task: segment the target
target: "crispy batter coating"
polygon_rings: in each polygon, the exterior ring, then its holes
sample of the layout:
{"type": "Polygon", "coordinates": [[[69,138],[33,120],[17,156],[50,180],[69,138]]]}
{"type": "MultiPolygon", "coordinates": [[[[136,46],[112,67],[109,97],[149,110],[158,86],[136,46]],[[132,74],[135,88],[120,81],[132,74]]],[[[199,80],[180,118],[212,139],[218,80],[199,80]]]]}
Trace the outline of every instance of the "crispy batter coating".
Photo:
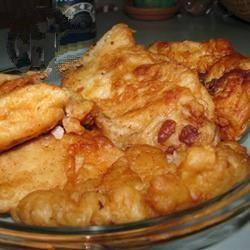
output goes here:
{"type": "Polygon", "coordinates": [[[217,146],[208,145],[191,147],[186,151],[179,152],[176,156],[181,161],[176,165],[168,161],[164,153],[159,149],[146,145],[136,145],[132,147],[108,169],[106,173],[98,178],[79,183],[73,186],[68,186],[63,190],[36,191],[23,198],[16,208],[12,210],[12,216],[16,221],[28,224],[56,226],[79,226],[96,225],[117,224],[140,220],[174,212],[197,204],[224,192],[248,176],[250,171],[250,164],[246,149],[233,142],[221,143],[217,146]]]}
{"type": "Polygon", "coordinates": [[[224,140],[239,140],[247,129],[249,128],[250,122],[250,59],[237,54],[233,55],[227,56],[218,61],[207,73],[205,77],[205,85],[209,92],[213,96],[213,100],[215,104],[216,121],[219,126],[221,134],[221,138],[224,140]]]}
{"type": "Polygon", "coordinates": [[[158,149],[147,146],[139,146],[130,149],[125,156],[116,161],[110,169],[98,180],[87,181],[87,183],[82,183],[72,186],[67,186],[65,190],[41,191],[34,192],[27,196],[21,201],[16,209],[12,210],[12,215],[15,220],[29,224],[48,225],[54,225],[81,226],[101,224],[125,223],[151,217],[155,214],[146,202],[143,194],[145,185],[142,179],[149,179],[155,175],[154,166],[156,171],[162,169],[167,171],[172,171],[173,166],[169,166],[165,159],[164,154],[158,149]],[[70,214],[73,220],[68,219],[70,214]],[[145,176],[148,171],[149,176],[145,176]]]}
{"type": "Polygon", "coordinates": [[[226,142],[224,143],[220,143],[216,146],[207,145],[205,146],[194,146],[187,149],[187,151],[183,151],[181,157],[182,159],[175,175],[171,174],[157,176],[151,183],[147,195],[147,200],[156,211],[160,214],[168,214],[192,206],[216,196],[228,190],[234,185],[249,176],[250,172],[250,161],[245,148],[234,142],[226,142]]]}
{"type": "Polygon", "coordinates": [[[84,100],[80,95],[73,92],[70,92],[70,97],[65,108],[65,117],[64,117],[62,122],[63,126],[67,133],[70,133],[81,134],[85,132],[85,130],[82,124],[85,124],[85,126],[91,125],[92,120],[87,121],[89,120],[88,119],[90,112],[94,118],[94,103],[90,101],[84,100]]]}
{"type": "Polygon", "coordinates": [[[83,66],[68,74],[63,81],[64,86],[82,95],[85,99],[93,101],[96,106],[96,122],[106,136],[118,147],[125,148],[135,144],[148,144],[166,149],[170,146],[178,148],[195,144],[217,142],[217,133],[214,121],[214,106],[210,96],[200,83],[196,74],[189,69],[173,62],[162,62],[161,58],[146,50],[141,46],[135,44],[132,31],[125,25],[120,24],[113,27],[83,58],[83,66]],[[165,132],[166,128],[161,128],[167,120],[172,120],[176,125],[171,134],[165,132]],[[186,129],[185,126],[192,126],[192,129],[186,129]]]}
{"type": "Polygon", "coordinates": [[[68,98],[67,92],[58,87],[42,83],[35,83],[33,79],[28,77],[26,78],[19,78],[5,82],[0,85],[0,151],[2,151],[35,137],[49,130],[58,124],[64,116],[64,108],[66,105],[68,98]]]}
{"type": "Polygon", "coordinates": [[[232,70],[237,69],[246,70],[250,70],[250,58],[246,57],[243,56],[237,53],[236,53],[223,57],[214,64],[207,72],[204,77],[204,82],[205,84],[215,79],[217,79],[221,78],[224,74],[229,72],[232,70]]]}
{"type": "Polygon", "coordinates": [[[207,118],[204,107],[192,94],[189,89],[178,87],[165,92],[165,96],[161,99],[140,109],[134,110],[116,118],[109,119],[105,116],[100,114],[97,118],[97,123],[105,135],[113,141],[116,146],[124,148],[136,144],[146,144],[156,146],[165,150],[172,148],[174,150],[193,145],[198,145],[206,143],[218,142],[217,129],[214,123],[207,118]],[[169,121],[175,126],[169,125],[169,121]],[[191,127],[191,130],[187,129],[191,127]]]}
{"type": "Polygon", "coordinates": [[[81,135],[65,134],[61,140],[55,139],[53,135],[42,136],[27,143],[12,149],[0,155],[0,212],[7,212],[16,206],[21,199],[29,193],[36,190],[45,190],[57,187],[62,189],[67,182],[69,184],[97,177],[105,172],[107,169],[122,153],[117,149],[105,138],[98,132],[93,132],[81,135]],[[81,179],[76,178],[79,175],[81,179]]]}
{"type": "Polygon", "coordinates": [[[159,55],[167,61],[173,60],[192,69],[197,71],[209,92],[214,97],[213,99],[215,106],[216,122],[219,126],[222,140],[238,140],[247,129],[249,125],[250,114],[249,87],[249,81],[245,71],[250,71],[250,59],[236,53],[229,42],[223,39],[213,39],[206,42],[195,42],[191,41],[177,42],[157,42],[149,47],[149,51],[159,55]],[[240,69],[244,71],[236,73],[236,71],[229,73],[229,72],[235,69],[240,69]]]}
{"type": "Polygon", "coordinates": [[[153,44],[149,47],[149,51],[153,53],[158,54],[166,61],[172,60],[189,68],[195,70],[200,74],[206,73],[209,68],[222,57],[233,53],[234,51],[233,47],[227,40],[221,39],[211,39],[211,40],[204,42],[185,41],[179,42],[157,42],[153,44]]]}

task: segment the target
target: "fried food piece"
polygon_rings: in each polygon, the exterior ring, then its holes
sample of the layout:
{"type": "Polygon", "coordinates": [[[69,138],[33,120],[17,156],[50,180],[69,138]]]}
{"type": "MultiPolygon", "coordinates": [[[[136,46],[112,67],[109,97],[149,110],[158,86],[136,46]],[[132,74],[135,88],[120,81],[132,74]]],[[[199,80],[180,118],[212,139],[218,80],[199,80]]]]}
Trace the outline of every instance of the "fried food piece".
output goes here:
{"type": "Polygon", "coordinates": [[[14,80],[22,77],[19,75],[6,74],[0,73],[0,85],[7,81],[14,80]]]}
{"type": "Polygon", "coordinates": [[[65,184],[67,180],[67,165],[69,165],[69,157],[67,157],[66,150],[62,144],[52,136],[44,136],[12,149],[13,150],[0,154],[0,213],[7,212],[12,208],[15,207],[22,198],[32,191],[39,189],[46,189],[56,187],[62,188],[65,184]]]}
{"type": "MultiPolygon", "coordinates": [[[[125,25],[120,24],[115,26],[108,32],[104,36],[97,44],[84,55],[83,60],[83,66],[65,76],[62,80],[64,86],[76,92],[81,94],[84,99],[94,101],[105,115],[112,117],[117,116],[144,105],[148,98],[142,98],[142,94],[138,98],[140,103],[136,100],[132,102],[136,95],[133,91],[138,87],[143,87],[145,83],[136,81],[134,85],[133,82],[137,79],[129,78],[134,76],[129,74],[141,64],[151,64],[155,62],[154,56],[148,52],[140,45],[136,45],[133,36],[133,31],[125,25]]],[[[157,90],[152,90],[155,95],[157,90]]],[[[141,92],[145,92],[143,88],[141,92]]]]}
{"type": "MultiPolygon", "coordinates": [[[[122,116],[115,117],[110,119],[105,116],[100,114],[97,118],[97,124],[102,130],[105,135],[118,147],[125,148],[135,144],[146,144],[158,147],[165,151],[176,150],[194,145],[199,145],[209,143],[216,143],[218,140],[217,129],[214,123],[205,115],[207,114],[204,107],[199,100],[193,96],[189,89],[185,88],[177,87],[165,92],[165,96],[153,103],[149,103],[144,107],[127,113],[122,116]]],[[[214,107],[212,103],[210,107],[214,107]]]]}
{"type": "Polygon", "coordinates": [[[224,140],[237,140],[241,138],[242,134],[246,131],[249,126],[250,113],[249,88],[247,73],[243,72],[250,70],[250,59],[236,53],[228,41],[221,39],[217,39],[202,43],[189,41],[179,42],[158,42],[149,47],[149,51],[160,55],[167,60],[173,60],[188,67],[197,71],[204,82],[206,87],[211,95],[214,97],[213,100],[215,104],[216,122],[220,128],[221,138],[224,140]],[[234,73],[228,73],[235,69],[242,69],[242,73],[234,71],[234,73]]]}
{"type": "Polygon", "coordinates": [[[37,136],[49,130],[58,124],[64,116],[64,108],[66,105],[68,98],[67,92],[58,87],[42,83],[36,83],[33,79],[28,77],[29,78],[19,78],[5,82],[0,85],[0,151],[8,149],[14,146],[37,136]]]}
{"type": "Polygon", "coordinates": [[[221,134],[221,138],[224,140],[239,140],[247,129],[249,128],[250,122],[250,58],[247,58],[240,55],[235,55],[231,56],[226,56],[216,63],[208,72],[205,77],[205,85],[209,92],[213,96],[213,100],[215,104],[216,121],[219,126],[221,134]]]}
{"type": "Polygon", "coordinates": [[[180,166],[178,170],[180,175],[186,186],[188,187],[193,200],[200,202],[209,199],[225,192],[235,185],[250,175],[250,160],[246,148],[234,142],[221,142],[215,147],[208,146],[198,147],[194,147],[189,150],[188,148],[185,160],[180,166]]]}
{"type": "Polygon", "coordinates": [[[244,71],[250,70],[250,58],[246,57],[243,56],[237,53],[236,53],[223,57],[214,64],[207,72],[204,77],[204,83],[206,84],[215,79],[219,79],[220,78],[225,74],[235,69],[240,69],[244,71]]]}
{"type": "Polygon", "coordinates": [[[234,53],[234,50],[231,44],[227,40],[221,39],[211,39],[211,40],[204,42],[185,41],[179,42],[157,42],[151,45],[148,50],[153,53],[158,54],[165,60],[170,61],[168,60],[173,60],[178,63],[188,67],[189,68],[196,71],[200,74],[206,73],[209,68],[216,62],[221,58],[227,55],[234,53]]]}
{"type": "Polygon", "coordinates": [[[63,80],[64,86],[82,95],[83,98],[94,102],[96,107],[96,123],[103,133],[117,146],[121,148],[126,148],[134,144],[148,144],[165,149],[169,147],[185,147],[195,144],[216,142],[218,140],[216,128],[214,121],[214,106],[211,98],[204,87],[200,83],[196,74],[187,68],[172,62],[162,62],[161,58],[146,50],[141,46],[135,44],[132,31],[125,25],[120,24],[113,27],[83,58],[83,66],[72,72],[63,80]],[[169,134],[166,124],[169,120],[172,124],[169,134]]]}
{"type": "Polygon", "coordinates": [[[182,161],[175,175],[170,174],[158,176],[152,181],[147,194],[147,200],[156,211],[160,214],[168,214],[197,204],[212,198],[227,191],[234,185],[245,179],[250,173],[250,162],[245,148],[234,142],[227,142],[223,143],[220,143],[216,146],[209,145],[196,147],[196,146],[188,148],[187,151],[182,151],[182,161]]]}
{"type": "Polygon", "coordinates": [[[250,125],[250,70],[246,71],[238,70],[233,70],[228,73],[224,74],[220,79],[211,81],[206,85],[213,98],[215,105],[215,111],[217,116],[216,121],[219,126],[222,140],[239,140],[250,125]]]}
{"type": "Polygon", "coordinates": [[[159,149],[146,145],[136,145],[127,150],[124,155],[111,166],[104,175],[73,186],[68,186],[63,190],[36,191],[30,194],[20,201],[17,207],[12,210],[12,215],[15,220],[27,224],[53,226],[77,226],[100,225],[126,223],[171,213],[190,207],[223,193],[248,176],[250,172],[250,164],[246,149],[234,142],[227,142],[214,146],[210,145],[189,147],[187,151],[178,152],[179,166],[168,161],[164,153],[159,149]]]}
{"type": "MultiPolygon", "coordinates": [[[[90,179],[94,179],[99,177],[103,175],[112,164],[119,158],[123,155],[123,152],[115,147],[110,141],[110,140],[105,137],[97,130],[92,130],[94,131],[86,132],[80,136],[75,137],[80,139],[71,146],[71,154],[74,158],[73,164],[75,167],[75,174],[74,178],[69,181],[68,184],[76,185],[74,184],[84,182],[90,179]]],[[[67,140],[67,134],[65,139],[67,140]]]]}
{"type": "Polygon", "coordinates": [[[97,177],[105,172],[110,165],[123,154],[117,149],[105,138],[98,132],[93,132],[81,135],[65,134],[61,140],[56,140],[53,135],[42,136],[27,143],[12,149],[0,155],[0,212],[6,212],[15,207],[22,198],[31,192],[38,190],[45,190],[57,187],[60,189],[63,188],[66,183],[73,184],[77,182],[97,177]],[[81,180],[76,177],[82,172],[81,180]]]}
{"type": "Polygon", "coordinates": [[[146,145],[144,146],[135,146],[130,149],[109,168],[103,177],[82,183],[72,186],[67,186],[65,190],[61,191],[60,190],[38,191],[32,193],[22,199],[16,209],[12,210],[12,215],[16,221],[29,224],[44,225],[53,225],[80,226],[110,224],[124,223],[143,219],[155,216],[155,214],[145,200],[146,184],[158,172],[171,172],[174,167],[172,164],[168,164],[161,150],[146,145]]]}
{"type": "Polygon", "coordinates": [[[91,127],[92,124],[93,126],[94,112],[94,103],[90,101],[84,100],[80,95],[73,92],[70,92],[70,97],[65,109],[65,117],[64,117],[62,122],[63,126],[67,133],[70,133],[81,134],[85,132],[85,129],[82,124],[84,124],[87,128],[91,127]]]}

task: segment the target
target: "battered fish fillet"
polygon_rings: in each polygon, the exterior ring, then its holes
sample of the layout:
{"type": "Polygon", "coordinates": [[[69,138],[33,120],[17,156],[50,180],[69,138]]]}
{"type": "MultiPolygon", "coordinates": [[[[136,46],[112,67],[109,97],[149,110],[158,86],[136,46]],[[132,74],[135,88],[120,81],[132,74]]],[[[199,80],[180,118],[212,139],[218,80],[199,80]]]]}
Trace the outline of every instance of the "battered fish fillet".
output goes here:
{"type": "Polygon", "coordinates": [[[94,102],[96,111],[94,116],[97,124],[104,134],[118,147],[125,148],[135,144],[147,144],[159,147],[165,150],[193,145],[212,143],[218,141],[216,127],[214,121],[214,105],[210,96],[200,82],[196,74],[188,68],[172,62],[163,62],[160,57],[135,44],[132,30],[125,25],[120,24],[113,27],[83,58],[83,66],[68,74],[63,80],[64,86],[82,95],[84,99],[94,102]]]}
{"type": "Polygon", "coordinates": [[[250,125],[250,59],[237,54],[233,55],[227,56],[218,61],[206,74],[204,80],[205,85],[212,97],[215,104],[216,122],[220,129],[222,140],[239,140],[250,125]]]}
{"type": "Polygon", "coordinates": [[[61,121],[64,116],[64,108],[67,104],[68,96],[67,92],[58,87],[34,81],[32,77],[25,77],[23,78],[19,78],[3,82],[0,86],[0,151],[8,149],[15,145],[16,145],[35,137],[51,129],[61,121]]]}
{"type": "Polygon", "coordinates": [[[148,49],[151,52],[160,55],[163,59],[168,61],[172,60],[189,68],[196,71],[201,75],[207,72],[208,69],[221,58],[227,55],[234,53],[234,50],[231,44],[227,40],[221,39],[211,39],[211,40],[204,42],[185,41],[179,42],[157,42],[151,45],[148,49]]]}
{"type": "Polygon", "coordinates": [[[209,145],[203,146],[194,146],[174,156],[175,160],[170,162],[162,151],[154,147],[143,145],[136,145],[127,150],[124,155],[115,162],[102,177],[86,181],[62,190],[57,189],[46,191],[37,191],[30,194],[20,201],[17,207],[12,210],[12,216],[18,222],[35,225],[58,226],[79,226],[117,224],[140,220],[174,212],[200,203],[226,191],[236,184],[249,176],[250,164],[246,149],[233,142],[221,143],[216,146],[209,145]]]}
{"type": "Polygon", "coordinates": [[[60,140],[51,135],[42,136],[29,142],[5,152],[0,155],[0,213],[7,212],[11,209],[15,208],[19,201],[28,194],[36,190],[48,190],[56,187],[62,189],[67,182],[74,183],[85,180],[89,178],[95,178],[104,173],[113,162],[123,154],[117,149],[105,138],[98,132],[93,131],[82,135],[66,134],[60,140]],[[77,176],[81,176],[80,180],[77,176]]]}

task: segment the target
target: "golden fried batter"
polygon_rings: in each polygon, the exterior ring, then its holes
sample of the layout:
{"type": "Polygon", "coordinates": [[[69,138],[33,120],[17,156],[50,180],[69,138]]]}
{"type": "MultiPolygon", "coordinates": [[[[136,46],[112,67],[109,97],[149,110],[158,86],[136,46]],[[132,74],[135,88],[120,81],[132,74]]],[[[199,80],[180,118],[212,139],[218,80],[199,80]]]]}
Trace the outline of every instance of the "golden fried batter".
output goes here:
{"type": "Polygon", "coordinates": [[[179,63],[197,71],[204,82],[206,87],[211,95],[214,97],[213,100],[215,104],[216,122],[219,125],[222,139],[227,140],[238,140],[247,129],[249,125],[250,114],[249,87],[248,73],[243,71],[250,71],[250,59],[236,53],[228,41],[221,39],[217,39],[202,43],[200,42],[185,41],[183,42],[158,42],[149,47],[149,51],[159,55],[167,61],[173,60],[179,63]],[[229,73],[229,72],[235,69],[241,69],[241,71],[229,73]]]}
{"type": "Polygon", "coordinates": [[[22,77],[20,75],[16,75],[8,74],[0,73],[0,85],[7,81],[14,80],[20,78],[22,77]]]}
{"type": "Polygon", "coordinates": [[[97,177],[107,171],[107,169],[122,153],[117,149],[105,138],[98,132],[84,133],[82,136],[71,134],[65,134],[61,140],[56,139],[51,135],[43,136],[26,143],[0,155],[0,212],[6,212],[15,207],[20,200],[29,193],[36,190],[45,190],[57,187],[62,189],[66,182],[73,183],[97,177]],[[80,180],[77,176],[81,176],[80,180]]]}
{"type": "Polygon", "coordinates": [[[88,118],[92,118],[94,115],[94,103],[90,101],[84,100],[80,95],[73,92],[72,93],[71,91],[69,100],[67,103],[65,110],[65,117],[64,117],[62,122],[63,126],[67,133],[70,133],[81,134],[85,132],[85,130],[82,124],[85,124],[85,126],[89,126],[92,125],[92,119],[88,119],[88,118]],[[92,115],[89,115],[91,111],[92,115]]]}
{"type": "Polygon", "coordinates": [[[53,128],[64,116],[64,108],[66,105],[68,98],[67,92],[58,87],[42,83],[35,83],[32,78],[17,78],[17,79],[6,81],[0,85],[0,151],[5,150],[11,147],[27,140],[35,137],[53,128]]]}
{"type": "Polygon", "coordinates": [[[102,177],[59,190],[37,191],[30,194],[20,201],[16,209],[12,209],[12,216],[16,221],[28,224],[56,226],[79,226],[113,224],[117,224],[140,220],[174,212],[200,203],[226,191],[249,175],[250,162],[245,149],[236,143],[221,143],[217,146],[208,145],[204,146],[194,146],[176,156],[181,161],[177,166],[169,162],[162,151],[154,147],[143,145],[136,145],[127,150],[124,156],[115,162],[102,177]]]}
{"type": "Polygon", "coordinates": [[[99,180],[87,181],[86,185],[80,183],[74,186],[68,185],[64,191],[58,190],[40,191],[34,192],[27,196],[21,201],[16,209],[12,210],[12,214],[15,220],[29,224],[46,225],[56,225],[79,226],[123,223],[140,220],[151,217],[155,214],[145,200],[143,193],[145,188],[145,184],[141,178],[149,180],[155,175],[154,166],[157,173],[161,169],[167,172],[172,171],[173,166],[169,165],[166,161],[164,155],[159,149],[148,146],[138,146],[129,149],[125,156],[116,161],[113,165],[99,180]]]}
{"type": "Polygon", "coordinates": [[[250,162],[245,148],[234,142],[226,142],[224,143],[219,143],[216,147],[211,145],[196,147],[191,147],[182,153],[182,160],[175,175],[170,174],[158,176],[152,181],[147,194],[147,200],[156,211],[160,214],[168,214],[189,207],[196,205],[201,202],[205,201],[225,192],[231,188],[234,185],[245,179],[250,173],[250,162]]]}
{"type": "Polygon", "coordinates": [[[224,74],[229,72],[234,69],[249,70],[250,70],[250,58],[245,57],[237,53],[236,53],[223,57],[214,64],[207,72],[204,77],[204,82],[207,83],[215,79],[217,79],[221,78],[224,74]]]}
{"type": "Polygon", "coordinates": [[[195,70],[200,74],[206,73],[209,68],[222,57],[233,53],[234,51],[233,47],[227,40],[221,39],[211,39],[211,40],[204,42],[185,41],[179,42],[157,42],[153,44],[149,47],[149,51],[156,54],[160,55],[163,59],[168,61],[172,60],[189,68],[195,70]]]}
{"type": "Polygon", "coordinates": [[[113,27],[83,58],[83,66],[68,74],[63,81],[64,86],[82,95],[85,99],[93,101],[96,106],[96,122],[106,136],[118,147],[125,148],[134,144],[148,144],[163,148],[189,146],[195,144],[217,142],[217,135],[214,120],[214,106],[210,96],[200,83],[196,74],[189,69],[173,62],[162,62],[161,58],[147,51],[141,46],[135,44],[132,31],[125,25],[120,24],[113,27]],[[166,125],[170,119],[171,129],[166,125]]]}
{"type": "Polygon", "coordinates": [[[101,40],[86,53],[81,60],[81,66],[68,69],[63,78],[63,88],[49,86],[38,82],[38,76],[18,77],[10,77],[5,81],[0,77],[0,151],[32,138],[32,140],[0,154],[0,212],[10,212],[15,221],[26,224],[46,226],[81,226],[118,224],[132,222],[176,212],[199,204],[227,191],[236,184],[250,176],[250,160],[246,149],[235,142],[229,141],[238,139],[248,127],[250,114],[250,59],[235,53],[230,43],[222,39],[209,40],[208,42],[157,42],[147,49],[135,43],[132,30],[123,24],[118,24],[105,34],[101,40]],[[55,127],[49,134],[33,138],[55,127]],[[199,75],[205,85],[200,84],[199,75]],[[64,127],[56,126],[59,122],[64,127]],[[222,137],[225,141],[219,142],[222,137]]]}
{"type": "Polygon", "coordinates": [[[221,138],[225,140],[239,140],[247,129],[249,128],[250,122],[250,58],[246,58],[240,55],[236,54],[235,55],[227,56],[218,61],[207,73],[204,79],[205,85],[209,92],[213,96],[213,100],[215,104],[216,121],[219,126],[221,134],[221,138]]]}

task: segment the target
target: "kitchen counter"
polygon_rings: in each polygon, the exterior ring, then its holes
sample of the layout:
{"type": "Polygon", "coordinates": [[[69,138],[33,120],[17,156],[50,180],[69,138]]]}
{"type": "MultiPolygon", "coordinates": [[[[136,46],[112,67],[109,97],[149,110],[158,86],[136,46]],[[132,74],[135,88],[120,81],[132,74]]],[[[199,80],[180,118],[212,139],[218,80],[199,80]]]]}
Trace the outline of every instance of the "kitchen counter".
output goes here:
{"type": "MultiPolygon", "coordinates": [[[[97,37],[98,39],[115,24],[120,23],[126,23],[136,31],[136,36],[137,42],[147,45],[155,41],[164,40],[185,40],[185,39],[201,41],[220,37],[230,40],[233,44],[236,50],[245,55],[250,56],[250,24],[230,17],[206,16],[202,16],[196,17],[180,15],[165,21],[140,21],[132,19],[127,16],[121,11],[114,12],[102,13],[97,15],[97,37]]],[[[227,239],[207,249],[208,250],[248,250],[250,245],[250,225],[248,224],[247,226],[227,239]]],[[[6,38],[8,30],[0,30],[0,69],[5,69],[13,66],[6,51],[6,38]]]]}

